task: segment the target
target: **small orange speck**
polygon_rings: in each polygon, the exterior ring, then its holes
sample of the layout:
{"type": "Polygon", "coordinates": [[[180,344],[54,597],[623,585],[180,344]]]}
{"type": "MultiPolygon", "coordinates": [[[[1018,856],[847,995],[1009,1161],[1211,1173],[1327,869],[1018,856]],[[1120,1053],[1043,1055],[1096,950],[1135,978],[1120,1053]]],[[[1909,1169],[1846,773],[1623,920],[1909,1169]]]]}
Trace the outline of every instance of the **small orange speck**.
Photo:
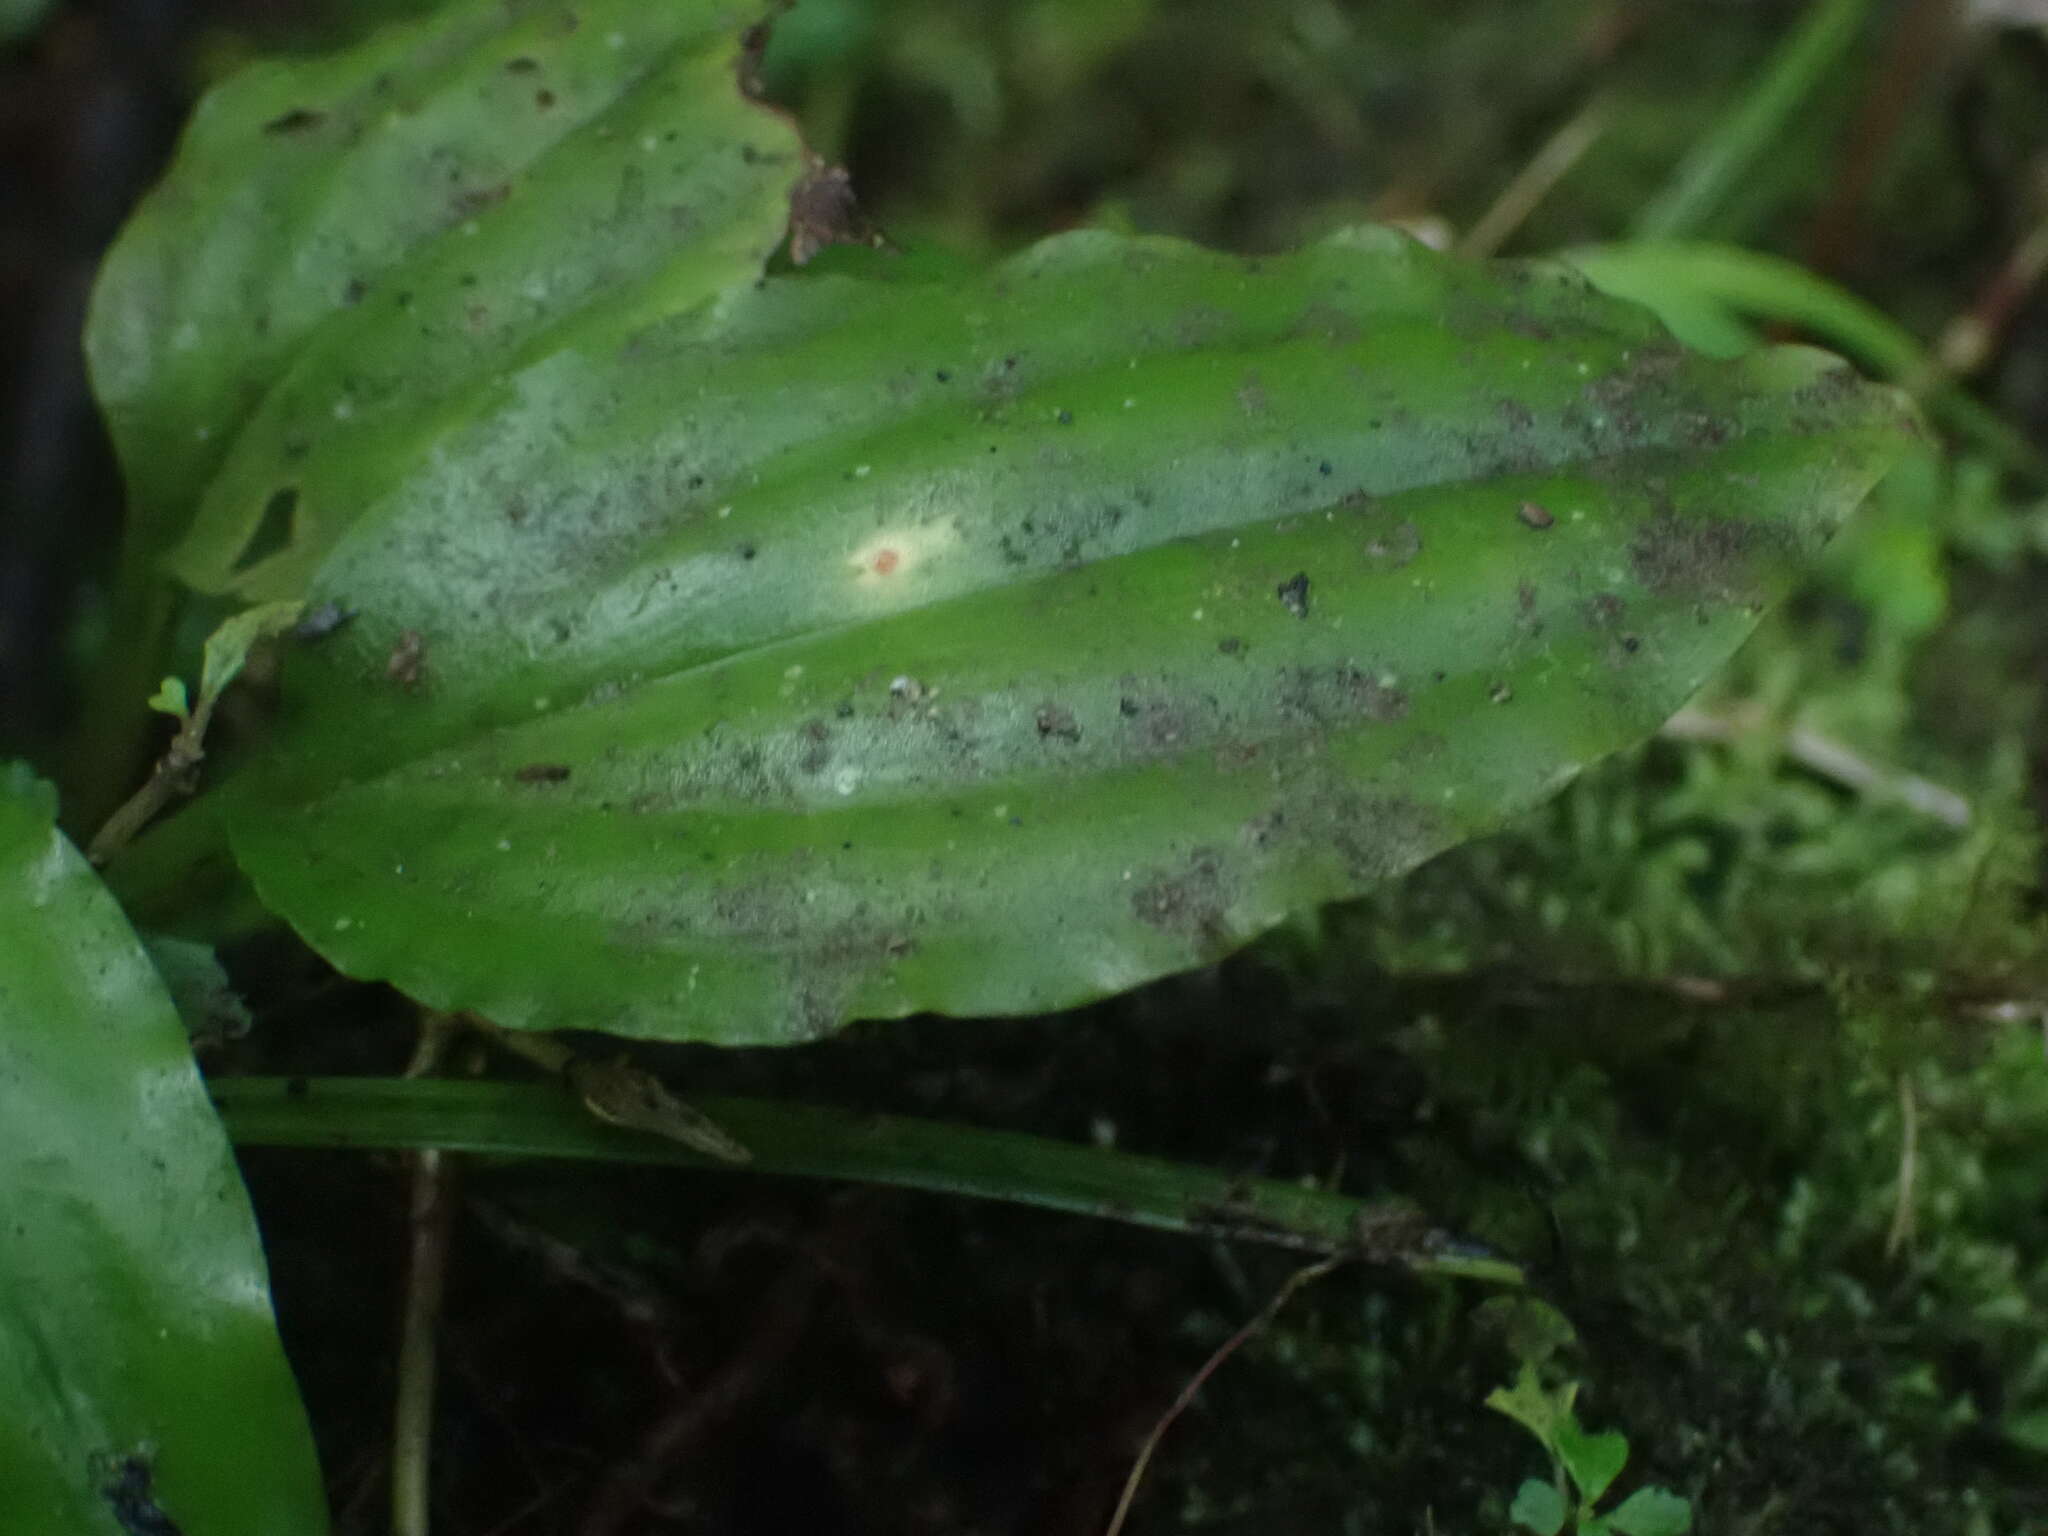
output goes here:
{"type": "Polygon", "coordinates": [[[872,568],[877,575],[885,576],[894,573],[900,562],[899,552],[893,549],[883,549],[873,557],[872,568]]]}

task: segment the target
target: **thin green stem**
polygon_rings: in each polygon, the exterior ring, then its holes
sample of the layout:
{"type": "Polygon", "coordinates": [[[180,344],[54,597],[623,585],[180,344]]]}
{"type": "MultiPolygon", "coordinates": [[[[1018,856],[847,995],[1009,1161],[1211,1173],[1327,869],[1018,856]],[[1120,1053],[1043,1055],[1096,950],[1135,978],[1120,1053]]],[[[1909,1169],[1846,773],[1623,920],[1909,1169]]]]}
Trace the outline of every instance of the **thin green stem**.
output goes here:
{"type": "MultiPolygon", "coordinates": [[[[1353,1251],[1421,1273],[1519,1285],[1518,1266],[1453,1239],[1401,1200],[1361,1200],[1338,1193],[1024,1135],[759,1099],[708,1098],[697,1103],[755,1154],[746,1171],[869,1182],[998,1200],[1180,1232],[1225,1235],[1316,1253],[1353,1251]]],[[[230,1078],[210,1084],[229,1136],[242,1145],[377,1149],[433,1149],[502,1156],[603,1160],[731,1171],[731,1165],[668,1139],[595,1121],[572,1096],[546,1086],[425,1080],[230,1078]]]]}
{"type": "Polygon", "coordinates": [[[1870,12],[1870,0],[1817,0],[1796,29],[1785,39],[1751,89],[1696,143],[1662,193],[1642,209],[1631,232],[1638,239],[1668,239],[1698,234],[1723,210],[1762,157],[1780,150],[1793,117],[1805,106],[1858,37],[1870,12]]]}

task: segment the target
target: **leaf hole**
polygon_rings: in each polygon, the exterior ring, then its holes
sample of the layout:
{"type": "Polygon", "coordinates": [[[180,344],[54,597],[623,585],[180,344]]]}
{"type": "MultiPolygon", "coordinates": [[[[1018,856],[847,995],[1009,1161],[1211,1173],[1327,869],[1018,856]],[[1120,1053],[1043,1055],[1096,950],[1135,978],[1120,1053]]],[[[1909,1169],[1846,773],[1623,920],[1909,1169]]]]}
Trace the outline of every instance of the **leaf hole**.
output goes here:
{"type": "Polygon", "coordinates": [[[231,568],[238,575],[286,549],[294,541],[298,489],[287,485],[275,491],[268,500],[258,524],[249,537],[231,568]]]}

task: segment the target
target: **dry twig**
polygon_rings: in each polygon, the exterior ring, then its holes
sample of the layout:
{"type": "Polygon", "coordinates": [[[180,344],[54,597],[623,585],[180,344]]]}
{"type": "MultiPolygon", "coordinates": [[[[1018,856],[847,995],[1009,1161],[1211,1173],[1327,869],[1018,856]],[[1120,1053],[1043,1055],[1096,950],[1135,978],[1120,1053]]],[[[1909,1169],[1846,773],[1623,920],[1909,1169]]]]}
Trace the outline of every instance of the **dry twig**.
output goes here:
{"type": "Polygon", "coordinates": [[[1223,1363],[1261,1329],[1267,1325],[1301,1289],[1359,1255],[1346,1250],[1295,1271],[1268,1302],[1264,1308],[1217,1348],[1195,1373],[1148,1434],[1134,1462],[1104,1536],[1119,1536],[1149,1465],[1166,1433],[1223,1363]]]}

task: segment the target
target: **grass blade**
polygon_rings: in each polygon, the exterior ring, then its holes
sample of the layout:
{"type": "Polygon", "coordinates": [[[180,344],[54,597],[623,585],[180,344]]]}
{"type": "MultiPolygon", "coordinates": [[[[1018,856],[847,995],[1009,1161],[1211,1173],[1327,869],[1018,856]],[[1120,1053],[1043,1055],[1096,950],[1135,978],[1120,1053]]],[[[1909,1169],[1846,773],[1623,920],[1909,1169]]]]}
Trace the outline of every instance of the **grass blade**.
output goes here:
{"type": "MultiPolygon", "coordinates": [[[[1520,1285],[1521,1269],[1436,1230],[1406,1201],[1365,1200],[1273,1180],[1239,1177],[1149,1157],[1062,1143],[1033,1136],[757,1099],[705,1098],[695,1102],[755,1154],[748,1171],[850,1180],[999,1200],[1179,1232],[1223,1235],[1324,1254],[1362,1246],[1370,1257],[1425,1274],[1520,1285]]],[[[439,1149],[489,1155],[614,1161],[731,1171],[729,1166],[674,1142],[595,1121],[566,1095],[538,1085],[366,1078],[251,1078],[218,1079],[209,1085],[230,1137],[240,1145],[376,1149],[439,1149]]]]}

